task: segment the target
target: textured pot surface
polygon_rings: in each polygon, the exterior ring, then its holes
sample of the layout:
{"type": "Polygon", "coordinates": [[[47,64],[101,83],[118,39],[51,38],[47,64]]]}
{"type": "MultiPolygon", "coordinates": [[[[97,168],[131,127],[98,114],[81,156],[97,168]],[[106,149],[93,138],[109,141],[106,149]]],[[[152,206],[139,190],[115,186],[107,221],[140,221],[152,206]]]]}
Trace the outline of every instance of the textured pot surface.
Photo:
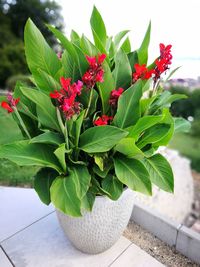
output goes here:
{"type": "Polygon", "coordinates": [[[131,215],[133,207],[134,197],[133,193],[130,189],[126,189],[121,196],[117,201],[113,201],[106,197],[96,197],[92,212],[86,212],[83,217],[77,218],[72,218],[57,210],[57,215],[60,223],[69,240],[73,243],[75,247],[82,251],[86,253],[95,254],[100,253],[110,248],[119,239],[127,225],[131,215]]]}

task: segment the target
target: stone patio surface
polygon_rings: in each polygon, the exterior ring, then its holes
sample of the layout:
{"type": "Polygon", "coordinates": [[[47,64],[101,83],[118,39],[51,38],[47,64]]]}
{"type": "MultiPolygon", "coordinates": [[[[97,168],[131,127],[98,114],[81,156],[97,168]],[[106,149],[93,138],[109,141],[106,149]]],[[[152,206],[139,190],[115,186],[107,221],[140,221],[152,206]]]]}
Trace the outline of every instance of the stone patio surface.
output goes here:
{"type": "Polygon", "coordinates": [[[27,189],[0,187],[0,267],[83,267],[106,267],[110,266],[115,267],[159,267],[164,266],[148,254],[124,237],[121,237],[117,243],[110,249],[103,253],[95,255],[84,254],[75,248],[73,246],[64,234],[58,223],[53,206],[46,206],[41,203],[33,189],[27,189]]]}

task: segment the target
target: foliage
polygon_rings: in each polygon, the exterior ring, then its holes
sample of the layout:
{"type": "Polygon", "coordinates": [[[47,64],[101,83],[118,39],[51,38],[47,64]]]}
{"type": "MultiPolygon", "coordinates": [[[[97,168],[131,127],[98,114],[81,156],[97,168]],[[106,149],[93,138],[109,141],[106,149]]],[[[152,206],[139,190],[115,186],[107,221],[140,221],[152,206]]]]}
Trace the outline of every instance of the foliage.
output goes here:
{"type": "Polygon", "coordinates": [[[16,84],[18,81],[22,83],[27,86],[31,86],[33,85],[31,81],[29,76],[28,75],[18,74],[19,75],[14,75],[10,77],[6,80],[6,88],[10,88],[8,89],[13,91],[16,85],[16,84]]]}
{"type": "Polygon", "coordinates": [[[0,148],[0,158],[6,158],[20,165],[37,166],[42,167],[35,178],[35,188],[41,200],[48,205],[51,201],[60,210],[71,216],[80,216],[83,208],[91,211],[96,195],[104,195],[113,200],[117,200],[126,186],[151,196],[153,183],[166,191],[173,192],[174,187],[172,170],[166,159],[156,151],[160,145],[167,145],[173,135],[174,131],[187,128],[187,122],[173,119],[169,111],[169,107],[173,101],[183,97],[179,95],[172,96],[170,92],[165,92],[159,85],[160,76],[168,67],[171,62],[170,46],[160,45],[161,54],[153,66],[149,69],[143,64],[147,64],[151,25],[149,26],[141,46],[138,50],[130,52],[130,43],[121,44],[121,40],[126,37],[127,31],[120,33],[113,38],[107,36],[105,25],[99,11],[94,7],[90,21],[94,40],[94,45],[84,35],[80,37],[73,31],[70,40],[52,26],[48,26],[65,49],[61,59],[57,57],[33,22],[29,18],[25,27],[25,49],[27,61],[35,86],[30,87],[17,83],[13,96],[9,95],[1,104],[10,114],[6,116],[13,118],[7,123],[16,130],[16,135],[9,131],[5,135],[9,137],[0,148]],[[149,97],[144,98],[144,91],[149,97]],[[151,79],[153,72],[155,76],[151,79]]]}

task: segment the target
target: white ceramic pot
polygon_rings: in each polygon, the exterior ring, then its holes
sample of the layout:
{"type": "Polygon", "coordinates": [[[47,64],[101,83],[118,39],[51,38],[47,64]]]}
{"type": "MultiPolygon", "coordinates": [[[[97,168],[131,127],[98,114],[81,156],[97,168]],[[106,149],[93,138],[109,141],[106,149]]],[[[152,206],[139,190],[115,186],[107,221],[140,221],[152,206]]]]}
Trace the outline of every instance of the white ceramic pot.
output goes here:
{"type": "Polygon", "coordinates": [[[101,196],[97,196],[94,204],[92,212],[86,212],[83,217],[77,218],[72,218],[57,210],[57,215],[60,223],[65,233],[74,246],[83,252],[91,254],[95,254],[100,253],[108,249],[115,244],[122,234],[126,227],[129,221],[132,212],[134,200],[133,192],[129,189],[126,189],[121,196],[117,201],[113,201],[106,197],[101,196]]]}

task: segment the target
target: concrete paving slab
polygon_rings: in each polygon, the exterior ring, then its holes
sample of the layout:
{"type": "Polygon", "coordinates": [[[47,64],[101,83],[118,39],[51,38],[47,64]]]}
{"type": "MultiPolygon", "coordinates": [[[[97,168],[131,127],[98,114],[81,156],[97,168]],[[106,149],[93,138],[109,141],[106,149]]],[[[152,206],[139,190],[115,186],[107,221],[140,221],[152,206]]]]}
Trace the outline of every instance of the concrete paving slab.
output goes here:
{"type": "Polygon", "coordinates": [[[110,249],[103,253],[95,255],[84,254],[73,247],[62,231],[54,212],[46,217],[35,223],[8,239],[2,242],[2,246],[16,267],[79,267],[107,267],[124,251],[131,245],[131,242],[127,239],[123,237],[110,249]]]}
{"type": "Polygon", "coordinates": [[[36,193],[33,189],[16,188],[8,187],[0,187],[0,242],[16,233],[17,232],[23,229],[34,222],[50,213],[54,210],[53,206],[47,206],[41,203],[36,193]]]}
{"type": "Polygon", "coordinates": [[[0,266],[3,267],[12,267],[12,265],[5,254],[4,253],[2,249],[0,247],[0,266]]]}
{"type": "Polygon", "coordinates": [[[128,267],[164,267],[164,265],[159,262],[144,251],[135,245],[133,244],[130,246],[129,246],[127,250],[114,262],[109,266],[112,267],[123,267],[121,266],[128,267]]]}

